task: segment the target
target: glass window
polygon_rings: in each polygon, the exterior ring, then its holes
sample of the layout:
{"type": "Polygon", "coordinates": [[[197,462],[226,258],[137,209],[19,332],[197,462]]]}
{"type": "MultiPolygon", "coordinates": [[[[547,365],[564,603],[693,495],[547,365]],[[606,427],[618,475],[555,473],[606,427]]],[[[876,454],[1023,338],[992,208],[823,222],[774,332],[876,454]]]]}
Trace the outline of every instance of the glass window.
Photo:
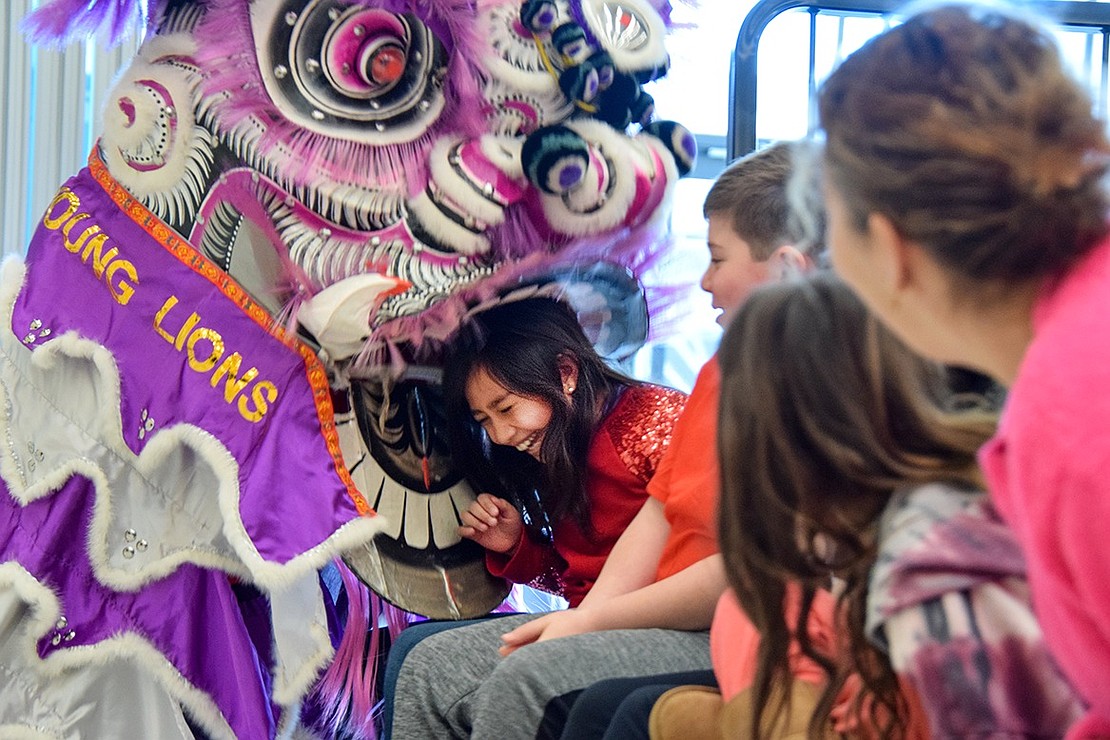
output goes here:
{"type": "MultiPolygon", "coordinates": [[[[658,118],[677,120],[695,133],[699,141],[699,166],[676,186],[672,219],[674,250],[661,267],[645,275],[649,285],[668,285],[667,299],[657,318],[653,340],[631,359],[629,370],[639,377],[688,390],[705,360],[714,352],[720,336],[707,295],[698,288],[698,279],[708,263],[701,203],[712,181],[725,164],[731,101],[731,64],[741,24],[755,2],[729,0],[700,0],[696,6],[679,6],[672,16],[677,23],[691,26],[672,31],[667,43],[672,62],[667,78],[650,84],[658,118]]],[[[842,59],[893,22],[871,14],[794,9],[781,14],[768,23],[758,46],[758,81],[756,91],[756,134],[760,145],[779,140],[803,138],[814,126],[813,96],[817,86],[842,59]]],[[[1108,118],[1107,71],[1103,58],[1110,58],[1107,29],[1063,25],[1055,30],[1063,55],[1078,76],[1089,83],[1096,109],[1108,118]]]]}

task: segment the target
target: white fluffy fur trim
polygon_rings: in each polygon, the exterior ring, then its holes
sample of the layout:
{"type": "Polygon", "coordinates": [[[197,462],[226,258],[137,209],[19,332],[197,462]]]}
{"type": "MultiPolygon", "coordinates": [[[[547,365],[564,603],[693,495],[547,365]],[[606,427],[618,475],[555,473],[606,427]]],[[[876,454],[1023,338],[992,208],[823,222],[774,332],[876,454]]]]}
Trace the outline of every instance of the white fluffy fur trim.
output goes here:
{"type": "Polygon", "coordinates": [[[334,651],[327,629],[327,619],[324,609],[319,582],[315,574],[309,574],[288,587],[270,593],[271,619],[274,632],[274,670],[273,699],[285,707],[295,706],[307,693],[314,684],[318,676],[334,657],[334,651]]]}
{"type": "MultiPolygon", "coordinates": [[[[15,658],[23,665],[22,676],[41,682],[46,688],[72,671],[87,670],[122,661],[131,661],[154,678],[165,691],[176,700],[205,731],[216,738],[234,738],[231,728],[208,696],[191,685],[153,645],[133,633],[122,634],[92,646],[86,646],[57,651],[43,659],[38,658],[36,642],[50,630],[60,615],[58,599],[55,594],[17,563],[2,563],[0,567],[0,590],[11,589],[29,608],[29,616],[15,625],[4,641],[10,645],[15,658]]],[[[146,675],[137,675],[136,680],[144,680],[146,675]]]]}
{"type": "Polygon", "coordinates": [[[130,192],[145,200],[157,198],[185,209],[181,216],[192,215],[199,204],[200,183],[206,178],[212,162],[212,138],[194,119],[200,75],[161,61],[168,57],[177,60],[190,57],[196,51],[196,43],[187,33],[157,37],[141,47],[131,66],[120,75],[109,94],[109,102],[104,107],[102,126],[102,149],[106,162],[130,192]],[[134,157],[147,159],[149,168],[141,170],[128,166],[134,157]],[[160,87],[151,87],[145,80],[158,79],[160,87]],[[173,106],[172,121],[165,109],[173,106]]]}
{"type": "Polygon", "coordinates": [[[525,177],[521,160],[522,138],[513,136],[505,136],[483,135],[479,141],[480,148],[484,156],[496,165],[510,177],[519,180],[525,177]]]}
{"type": "Polygon", "coordinates": [[[641,147],[652,150],[658,154],[659,161],[663,163],[663,173],[656,173],[655,178],[664,177],[666,182],[664,196],[659,206],[652,210],[651,214],[645,223],[654,225],[665,221],[670,218],[673,211],[672,204],[675,189],[674,185],[681,179],[672,153],[667,148],[660,139],[652,135],[643,133],[630,140],[632,147],[641,147]]]}
{"type": "MultiPolygon", "coordinates": [[[[484,29],[489,45],[488,53],[482,61],[492,78],[502,83],[506,89],[553,98],[560,95],[557,80],[545,67],[542,56],[533,40],[522,37],[516,32],[516,26],[519,21],[519,4],[500,2],[479,10],[478,22],[484,29]]],[[[549,59],[557,56],[547,42],[546,53],[549,59]]],[[[563,7],[560,14],[566,17],[565,3],[560,3],[563,7]]]]}
{"type": "Polygon", "coordinates": [[[452,137],[438,140],[429,155],[429,163],[431,176],[440,193],[467,210],[464,215],[471,216],[487,224],[501,224],[504,219],[504,208],[477,193],[473,185],[457,172],[451,160],[453,149],[460,143],[459,139],[452,137]]]}
{"type": "Polygon", "coordinates": [[[582,119],[564,124],[581,136],[590,147],[592,156],[600,155],[609,171],[607,180],[612,181],[608,192],[598,192],[597,187],[599,175],[592,160],[581,183],[563,196],[545,194],[541,200],[548,224],[562,233],[574,236],[585,236],[599,234],[618,227],[626,217],[636,193],[635,169],[643,166],[628,139],[604,122],[588,119],[582,119]]]}
{"type": "Polygon", "coordinates": [[[468,230],[444,214],[425,192],[421,192],[408,202],[409,211],[418,218],[421,226],[439,242],[452,248],[460,253],[468,255],[485,253],[489,251],[489,240],[481,233],[468,230]]]}

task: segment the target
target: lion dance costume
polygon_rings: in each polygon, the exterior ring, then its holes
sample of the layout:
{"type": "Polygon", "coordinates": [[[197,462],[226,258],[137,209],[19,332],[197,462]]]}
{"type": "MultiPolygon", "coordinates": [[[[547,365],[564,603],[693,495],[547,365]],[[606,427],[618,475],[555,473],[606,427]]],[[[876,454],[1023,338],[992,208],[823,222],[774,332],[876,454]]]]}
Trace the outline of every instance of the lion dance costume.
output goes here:
{"type": "Polygon", "coordinates": [[[486,572],[480,550],[457,536],[458,514],[475,496],[445,441],[439,383],[445,343],[471,311],[545,290],[571,299],[602,353],[623,355],[645,339],[648,305],[638,276],[663,249],[668,194],[696,151],[688,130],[656,119],[643,83],[665,73],[669,5],[658,0],[52,0],[26,19],[31,38],[59,45],[100,31],[112,39],[145,25],[145,42],[113,87],[89,164],[58,189],[22,260],[9,259],[1,275],[0,378],[4,406],[0,480],[0,729],[32,736],[264,738],[305,732],[301,706],[315,687],[350,732],[372,734],[360,681],[367,615],[334,647],[335,622],[319,573],[331,562],[346,563],[349,601],[364,584],[400,610],[443,618],[483,615],[504,599],[509,587],[486,572]]]}

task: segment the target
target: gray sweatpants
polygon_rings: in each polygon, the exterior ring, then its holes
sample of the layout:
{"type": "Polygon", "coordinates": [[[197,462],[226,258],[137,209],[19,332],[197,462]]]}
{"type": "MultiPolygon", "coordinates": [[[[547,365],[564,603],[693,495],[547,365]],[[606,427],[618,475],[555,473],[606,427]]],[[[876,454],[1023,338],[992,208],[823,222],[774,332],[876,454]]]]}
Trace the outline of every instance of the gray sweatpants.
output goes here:
{"type": "Polygon", "coordinates": [[[549,701],[563,694],[582,689],[600,680],[618,677],[632,677],[711,668],[708,631],[692,632],[658,629],[617,630],[584,634],[527,645],[504,658],[499,655],[500,635],[540,615],[532,614],[501,618],[435,634],[416,644],[401,667],[394,698],[393,740],[433,740],[470,737],[479,740],[533,740],[549,701]]]}

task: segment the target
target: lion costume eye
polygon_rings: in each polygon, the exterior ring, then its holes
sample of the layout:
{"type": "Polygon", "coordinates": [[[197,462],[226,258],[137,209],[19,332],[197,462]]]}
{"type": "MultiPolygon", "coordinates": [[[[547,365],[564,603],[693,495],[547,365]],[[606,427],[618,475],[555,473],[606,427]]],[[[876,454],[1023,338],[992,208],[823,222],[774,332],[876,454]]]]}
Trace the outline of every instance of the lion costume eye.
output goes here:
{"type": "Polygon", "coordinates": [[[383,41],[368,48],[362,53],[364,78],[373,85],[385,86],[394,83],[400,78],[405,68],[405,52],[398,44],[387,41],[383,41]]]}
{"type": "Polygon", "coordinates": [[[378,145],[408,142],[422,135],[438,118],[445,104],[442,88],[448,56],[443,44],[416,15],[356,5],[341,11],[328,3],[310,2],[297,14],[276,14],[257,37],[264,81],[274,103],[285,117],[312,131],[378,145]]]}
{"type": "Polygon", "coordinates": [[[419,54],[411,45],[414,40],[410,25],[416,19],[406,18],[382,10],[365,8],[349,10],[334,21],[328,29],[323,41],[321,56],[325,74],[334,87],[352,98],[374,100],[383,95],[404,76],[419,54]]]}

